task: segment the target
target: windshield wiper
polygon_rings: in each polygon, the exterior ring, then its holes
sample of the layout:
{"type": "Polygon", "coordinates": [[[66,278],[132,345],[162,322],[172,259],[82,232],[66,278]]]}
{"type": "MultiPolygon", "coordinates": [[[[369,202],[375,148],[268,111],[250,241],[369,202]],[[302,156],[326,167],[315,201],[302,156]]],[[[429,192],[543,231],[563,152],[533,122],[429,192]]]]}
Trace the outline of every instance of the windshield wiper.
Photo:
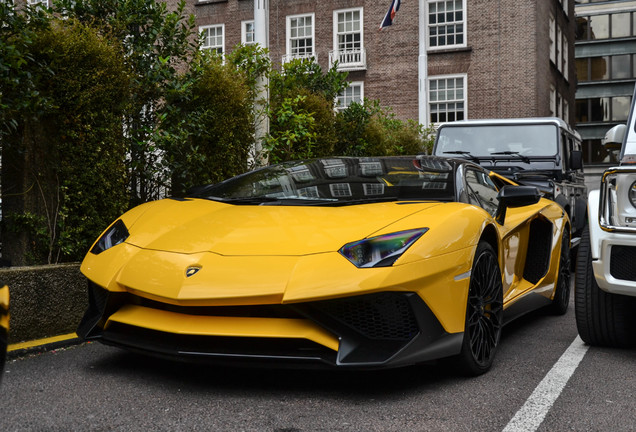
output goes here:
{"type": "Polygon", "coordinates": [[[457,151],[446,151],[442,152],[445,154],[449,154],[462,155],[468,158],[474,162],[479,164],[480,160],[480,159],[469,152],[467,151],[455,150],[457,151]]]}
{"type": "Polygon", "coordinates": [[[511,155],[518,156],[522,161],[526,163],[530,163],[530,159],[526,156],[522,155],[518,152],[516,151],[501,151],[499,152],[492,152],[491,155],[511,155]]]}

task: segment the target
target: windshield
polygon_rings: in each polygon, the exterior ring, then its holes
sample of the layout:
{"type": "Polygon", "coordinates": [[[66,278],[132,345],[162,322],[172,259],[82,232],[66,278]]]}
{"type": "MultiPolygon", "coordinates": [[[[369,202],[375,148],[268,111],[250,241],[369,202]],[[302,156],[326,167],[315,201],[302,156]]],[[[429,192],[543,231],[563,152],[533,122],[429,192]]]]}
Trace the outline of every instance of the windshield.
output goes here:
{"type": "Polygon", "coordinates": [[[522,156],[526,157],[539,156],[552,156],[557,154],[558,130],[557,125],[547,124],[537,124],[529,125],[518,124],[514,125],[476,125],[448,126],[440,128],[435,153],[440,156],[455,154],[467,156],[522,156]]]}
{"type": "Polygon", "coordinates": [[[405,200],[432,200],[453,201],[455,196],[454,178],[455,162],[431,156],[412,156],[408,157],[366,158],[333,158],[291,162],[270,166],[235,177],[218,184],[202,188],[189,196],[239,204],[325,205],[342,205],[366,202],[405,200]]]}

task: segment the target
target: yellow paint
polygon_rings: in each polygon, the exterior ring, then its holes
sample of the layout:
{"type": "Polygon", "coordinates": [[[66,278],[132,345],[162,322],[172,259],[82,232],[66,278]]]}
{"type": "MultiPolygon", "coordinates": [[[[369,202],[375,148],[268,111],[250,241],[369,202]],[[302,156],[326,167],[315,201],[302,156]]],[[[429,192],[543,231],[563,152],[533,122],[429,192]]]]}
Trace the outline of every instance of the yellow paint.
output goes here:
{"type": "Polygon", "coordinates": [[[0,328],[2,328],[5,334],[9,331],[10,323],[10,313],[9,309],[10,305],[10,298],[9,287],[6,285],[0,288],[0,328]]]}
{"type": "Polygon", "coordinates": [[[31,348],[45,345],[58,342],[70,340],[78,337],[76,333],[70,333],[68,334],[62,335],[41,339],[19,343],[14,344],[10,344],[7,349],[9,352],[18,350],[31,348]]]}
{"type": "Polygon", "coordinates": [[[189,315],[131,305],[125,305],[121,309],[111,316],[107,323],[106,328],[114,322],[171,333],[187,335],[207,335],[237,337],[299,338],[310,340],[336,351],[338,350],[339,341],[336,337],[308,320],[300,319],[266,318],[224,317],[189,315]]]}

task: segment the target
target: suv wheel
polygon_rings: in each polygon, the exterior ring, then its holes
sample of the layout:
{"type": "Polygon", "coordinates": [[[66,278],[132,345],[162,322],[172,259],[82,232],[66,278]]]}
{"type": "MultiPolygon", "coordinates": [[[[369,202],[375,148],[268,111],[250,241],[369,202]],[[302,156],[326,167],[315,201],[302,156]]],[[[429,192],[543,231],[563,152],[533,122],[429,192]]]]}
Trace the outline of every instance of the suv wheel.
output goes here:
{"type": "Polygon", "coordinates": [[[581,339],[588,344],[613,347],[630,347],[636,345],[636,298],[632,297],[608,293],[599,288],[593,273],[592,264],[589,228],[585,226],[582,236],[577,259],[577,268],[575,282],[575,312],[577,328],[581,339]]]}

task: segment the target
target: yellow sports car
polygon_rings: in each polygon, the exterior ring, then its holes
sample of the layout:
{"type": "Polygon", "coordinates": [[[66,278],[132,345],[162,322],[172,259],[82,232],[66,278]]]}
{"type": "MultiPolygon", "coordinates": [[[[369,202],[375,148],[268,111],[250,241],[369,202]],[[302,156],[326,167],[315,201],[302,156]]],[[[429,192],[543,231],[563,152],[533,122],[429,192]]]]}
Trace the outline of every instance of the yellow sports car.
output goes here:
{"type": "Polygon", "coordinates": [[[198,188],[185,198],[171,198],[144,204],[124,214],[100,235],[80,267],[88,279],[89,307],[77,331],[83,338],[154,355],[230,362],[290,363],[345,368],[377,368],[402,366],[448,357],[463,374],[477,375],[490,369],[504,323],[543,305],[563,314],[569,304],[569,220],[560,205],[541,197],[536,188],[517,185],[468,161],[425,156],[372,158],[333,158],[284,163],[256,170],[213,185],[198,188]]]}

